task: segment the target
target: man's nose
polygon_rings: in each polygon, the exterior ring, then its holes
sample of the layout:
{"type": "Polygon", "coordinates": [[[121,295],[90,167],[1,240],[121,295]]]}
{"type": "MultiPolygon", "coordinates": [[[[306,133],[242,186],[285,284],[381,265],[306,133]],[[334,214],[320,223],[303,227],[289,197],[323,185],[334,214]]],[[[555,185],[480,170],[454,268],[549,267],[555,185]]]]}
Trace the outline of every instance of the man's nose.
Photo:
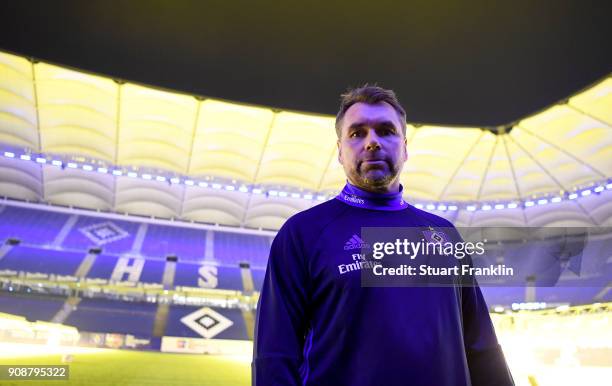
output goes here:
{"type": "Polygon", "coordinates": [[[368,134],[366,138],[366,150],[371,151],[380,150],[381,148],[380,144],[380,140],[378,136],[375,132],[374,130],[368,130],[368,134]]]}

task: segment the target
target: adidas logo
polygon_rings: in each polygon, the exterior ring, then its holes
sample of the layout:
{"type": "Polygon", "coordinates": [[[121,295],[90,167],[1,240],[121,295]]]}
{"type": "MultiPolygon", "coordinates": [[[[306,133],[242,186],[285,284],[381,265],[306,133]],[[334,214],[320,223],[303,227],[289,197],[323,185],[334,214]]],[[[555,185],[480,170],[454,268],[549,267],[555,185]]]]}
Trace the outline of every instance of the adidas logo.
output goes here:
{"type": "Polygon", "coordinates": [[[370,248],[370,245],[365,243],[358,235],[354,234],[345,244],[344,246],[344,250],[348,250],[366,248],[370,248]]]}

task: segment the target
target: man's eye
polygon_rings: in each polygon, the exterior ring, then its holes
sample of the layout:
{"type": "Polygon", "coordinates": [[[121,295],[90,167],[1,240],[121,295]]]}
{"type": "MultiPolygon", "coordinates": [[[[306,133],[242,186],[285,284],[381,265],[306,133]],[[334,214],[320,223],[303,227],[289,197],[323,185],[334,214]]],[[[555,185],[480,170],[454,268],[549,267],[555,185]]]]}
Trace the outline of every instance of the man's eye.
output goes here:
{"type": "Polygon", "coordinates": [[[352,138],[353,137],[357,137],[361,135],[361,133],[357,131],[355,132],[353,132],[348,136],[352,138]]]}

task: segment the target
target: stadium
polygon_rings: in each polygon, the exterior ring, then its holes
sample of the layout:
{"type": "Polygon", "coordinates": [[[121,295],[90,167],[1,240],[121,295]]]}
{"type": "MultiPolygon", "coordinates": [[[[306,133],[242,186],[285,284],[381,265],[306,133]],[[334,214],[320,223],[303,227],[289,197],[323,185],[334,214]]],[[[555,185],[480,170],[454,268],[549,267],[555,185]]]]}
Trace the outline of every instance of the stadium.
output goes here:
{"type": "MultiPolygon", "coordinates": [[[[294,214],[336,197],[346,180],[335,143],[334,116],[294,111],[206,97],[113,78],[0,50],[0,365],[68,365],[70,380],[54,380],[53,384],[88,385],[250,385],[254,322],[272,240],[283,223],[294,214]]],[[[576,249],[569,245],[553,285],[531,286],[537,279],[527,275],[518,282],[500,282],[481,286],[500,342],[517,385],[605,385],[612,377],[612,76],[608,75],[542,110],[500,126],[474,127],[409,123],[406,135],[411,156],[401,175],[406,202],[450,220],[457,228],[596,229],[589,242],[576,249]]],[[[503,238],[494,232],[485,236],[494,252],[473,263],[484,266],[524,253],[519,244],[503,254],[494,251],[503,238]]],[[[48,380],[14,381],[3,379],[2,384],[48,384],[48,380]]],[[[512,242],[526,238],[518,230],[512,242]]]]}

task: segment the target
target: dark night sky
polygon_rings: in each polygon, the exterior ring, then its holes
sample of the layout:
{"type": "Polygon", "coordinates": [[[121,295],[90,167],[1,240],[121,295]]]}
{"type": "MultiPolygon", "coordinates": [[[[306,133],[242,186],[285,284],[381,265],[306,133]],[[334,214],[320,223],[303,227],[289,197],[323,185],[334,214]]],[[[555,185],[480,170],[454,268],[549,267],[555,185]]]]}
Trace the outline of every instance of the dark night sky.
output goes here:
{"type": "Polygon", "coordinates": [[[110,76],[196,94],[301,111],[335,114],[339,95],[348,86],[369,82],[395,89],[408,111],[409,121],[471,125],[495,125],[509,122],[560,100],[604,76],[612,70],[610,7],[604,2],[570,1],[487,1],[483,2],[425,1],[417,2],[385,1],[178,1],[5,1],[1,3],[0,49],[110,76]]]}

